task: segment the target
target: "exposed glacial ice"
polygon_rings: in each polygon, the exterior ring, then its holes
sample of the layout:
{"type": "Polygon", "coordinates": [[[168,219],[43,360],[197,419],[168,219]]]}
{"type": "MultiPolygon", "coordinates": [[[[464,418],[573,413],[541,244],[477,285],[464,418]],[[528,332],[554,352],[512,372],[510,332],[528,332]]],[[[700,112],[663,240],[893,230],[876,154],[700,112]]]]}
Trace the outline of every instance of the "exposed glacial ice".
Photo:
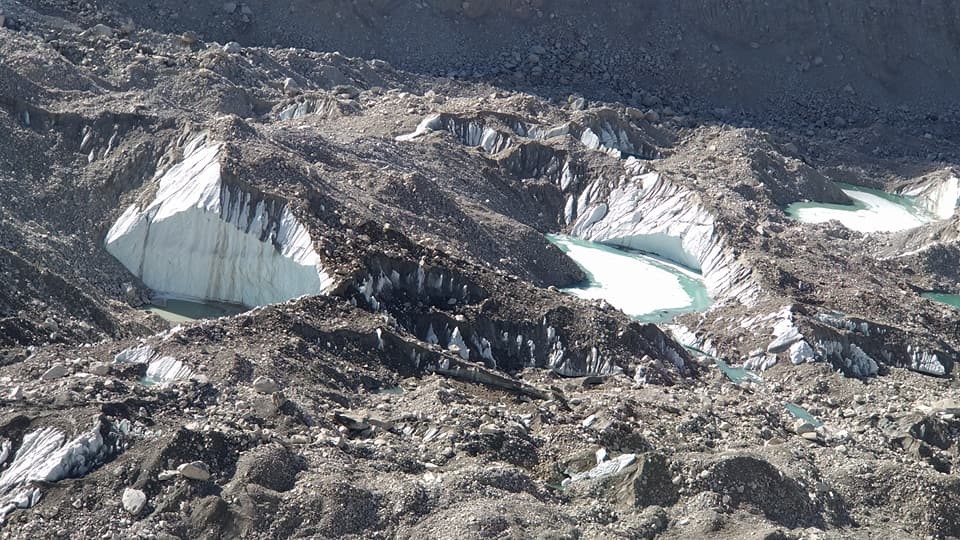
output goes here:
{"type": "Polygon", "coordinates": [[[699,277],[678,267],[659,261],[647,256],[615,249],[565,236],[548,235],[548,239],[559,247],[581,267],[589,277],[589,283],[582,287],[565,289],[564,291],[585,299],[603,299],[633,317],[657,323],[681,312],[706,310],[710,304],[710,299],[699,277]]]}
{"type": "Polygon", "coordinates": [[[960,179],[956,176],[951,176],[945,179],[937,179],[921,182],[899,190],[899,194],[911,198],[916,205],[934,214],[941,219],[948,219],[954,215],[960,206],[960,179]]]}
{"type": "Polygon", "coordinates": [[[648,173],[632,177],[611,188],[604,196],[604,180],[595,180],[581,192],[571,213],[574,217],[571,235],[590,241],[649,252],[701,272],[709,295],[719,301],[731,300],[748,305],[754,304],[759,296],[759,289],[750,272],[727,247],[717,228],[712,214],[703,207],[696,194],[674,183],[657,173],[648,173]]]}
{"type": "Polygon", "coordinates": [[[190,378],[193,373],[192,369],[181,361],[169,356],[163,356],[150,345],[144,345],[126,349],[115,355],[114,360],[118,363],[125,363],[148,364],[143,382],[147,384],[155,384],[171,382],[190,378]]]}
{"type": "MultiPolygon", "coordinates": [[[[34,482],[55,482],[65,478],[84,476],[102,462],[109,450],[102,435],[103,422],[97,421],[92,428],[69,440],[64,432],[54,427],[45,427],[26,433],[10,464],[0,474],[0,524],[12,512],[18,508],[29,508],[39,500],[41,493],[40,487],[34,482]]],[[[10,447],[7,442],[2,447],[8,454],[10,447]]]]}
{"type": "Polygon", "coordinates": [[[188,299],[209,300],[255,306],[276,303],[307,294],[320,294],[329,290],[333,280],[322,268],[308,231],[296,218],[283,201],[252,193],[223,182],[220,165],[221,145],[199,136],[189,142],[183,150],[183,159],[161,175],[154,200],[146,206],[132,204],[107,232],[105,248],[149,287],[164,295],[188,299]]]}
{"type": "Polygon", "coordinates": [[[856,202],[852,205],[843,205],[820,203],[796,203],[789,206],[786,212],[793,218],[806,223],[822,223],[832,220],[837,220],[847,228],[863,233],[900,231],[917,227],[935,220],[936,216],[919,207],[911,200],[882,192],[843,184],[843,191],[856,202]]]}

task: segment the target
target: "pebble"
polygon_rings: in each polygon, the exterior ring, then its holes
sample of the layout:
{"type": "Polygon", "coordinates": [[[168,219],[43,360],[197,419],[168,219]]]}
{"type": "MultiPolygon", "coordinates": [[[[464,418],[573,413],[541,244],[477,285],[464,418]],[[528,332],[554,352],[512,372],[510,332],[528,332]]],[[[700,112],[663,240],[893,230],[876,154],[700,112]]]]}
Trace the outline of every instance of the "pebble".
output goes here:
{"type": "Polygon", "coordinates": [[[15,401],[17,401],[23,398],[23,391],[21,386],[17,386],[12,389],[8,395],[8,399],[15,401]]]}
{"type": "Polygon", "coordinates": [[[208,480],[211,476],[207,465],[201,461],[195,461],[193,462],[181,464],[177,469],[178,473],[185,478],[192,480],[203,481],[208,480]]]}
{"type": "Polygon", "coordinates": [[[103,362],[96,362],[91,365],[88,371],[94,375],[101,376],[105,376],[109,374],[111,368],[110,364],[103,362]]]}
{"type": "Polygon", "coordinates": [[[229,42],[223,46],[223,51],[232,54],[238,54],[242,51],[242,47],[238,42],[234,41],[229,42]]]}
{"type": "Polygon", "coordinates": [[[301,89],[298,83],[292,78],[286,78],[283,83],[283,92],[288,96],[293,96],[297,95],[301,93],[301,89]]]}
{"type": "Polygon", "coordinates": [[[252,384],[253,389],[262,394],[273,394],[280,390],[278,383],[270,377],[260,376],[255,379],[252,384]]]}
{"type": "Polygon", "coordinates": [[[125,510],[132,515],[137,515],[145,508],[147,501],[146,494],[141,490],[129,488],[125,488],[123,492],[121,501],[124,509],[125,510]]]}
{"type": "Polygon", "coordinates": [[[51,380],[61,378],[67,374],[67,370],[65,366],[60,363],[56,363],[45,372],[42,374],[41,379],[46,380],[51,380]]]}
{"type": "Polygon", "coordinates": [[[44,328],[49,331],[54,332],[58,331],[59,329],[58,323],[52,318],[46,318],[43,324],[44,328]]]}
{"type": "Polygon", "coordinates": [[[195,44],[199,41],[199,37],[197,33],[192,31],[185,31],[181,36],[182,43],[189,46],[195,44]]]}

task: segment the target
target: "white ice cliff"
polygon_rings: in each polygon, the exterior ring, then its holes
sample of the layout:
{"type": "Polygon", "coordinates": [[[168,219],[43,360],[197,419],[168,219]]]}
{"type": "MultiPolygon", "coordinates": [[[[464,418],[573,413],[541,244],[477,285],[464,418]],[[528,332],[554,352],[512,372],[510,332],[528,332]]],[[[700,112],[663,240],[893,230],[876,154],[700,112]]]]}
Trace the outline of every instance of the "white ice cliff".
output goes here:
{"type": "Polygon", "coordinates": [[[951,176],[945,179],[937,179],[920,182],[899,190],[899,194],[912,198],[916,205],[934,214],[941,219],[948,219],[954,215],[960,206],[960,179],[956,176],[951,176]]]}
{"type": "MultiPolygon", "coordinates": [[[[653,253],[702,273],[709,296],[718,301],[735,301],[748,305],[754,304],[759,296],[759,289],[750,272],[725,245],[723,238],[716,227],[714,216],[703,207],[695,193],[674,183],[657,173],[648,173],[637,176],[627,176],[611,187],[604,179],[594,180],[576,196],[572,194],[568,195],[567,217],[573,224],[570,234],[586,240],[653,253]]],[[[638,170],[627,163],[627,170],[638,170]]]]}
{"type": "Polygon", "coordinates": [[[251,193],[223,182],[220,164],[222,146],[201,136],[194,137],[183,149],[183,158],[158,177],[155,199],[146,206],[132,204],[108,231],[105,241],[106,249],[149,287],[165,296],[197,300],[210,300],[254,306],[280,302],[303,295],[325,293],[331,288],[333,280],[324,270],[309,233],[282,201],[251,193]]]}

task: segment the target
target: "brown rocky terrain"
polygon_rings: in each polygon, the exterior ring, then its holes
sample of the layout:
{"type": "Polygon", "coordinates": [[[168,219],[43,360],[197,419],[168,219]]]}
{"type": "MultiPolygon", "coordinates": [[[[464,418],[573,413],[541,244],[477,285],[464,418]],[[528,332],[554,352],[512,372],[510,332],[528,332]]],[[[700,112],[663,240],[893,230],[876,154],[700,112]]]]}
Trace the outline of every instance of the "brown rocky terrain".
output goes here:
{"type": "Polygon", "coordinates": [[[0,538],[947,538],[960,536],[958,485],[960,313],[924,293],[960,293],[960,228],[949,195],[957,177],[956,34],[960,15],[949,1],[914,9],[898,3],[625,2],[499,1],[88,2],[0,0],[0,538]],[[636,321],[603,300],[581,300],[562,291],[591,277],[544,236],[553,232],[654,253],[697,273],[713,304],[664,324],[636,321]],[[912,196],[931,212],[929,222],[903,232],[856,232],[838,222],[800,223],[787,212],[794,202],[852,205],[846,184],[912,196]],[[177,296],[242,304],[238,315],[173,323],[146,311],[177,296]]]}

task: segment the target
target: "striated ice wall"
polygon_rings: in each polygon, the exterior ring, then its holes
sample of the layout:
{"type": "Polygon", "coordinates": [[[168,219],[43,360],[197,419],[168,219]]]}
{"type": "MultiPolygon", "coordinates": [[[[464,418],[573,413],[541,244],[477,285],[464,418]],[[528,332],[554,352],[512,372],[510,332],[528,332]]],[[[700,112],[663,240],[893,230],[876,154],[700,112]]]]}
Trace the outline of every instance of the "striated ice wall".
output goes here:
{"type": "Polygon", "coordinates": [[[931,212],[941,219],[950,219],[960,207],[960,179],[956,176],[951,176],[945,179],[936,179],[924,181],[899,190],[899,194],[913,198],[915,204],[931,212]]]}
{"type": "Polygon", "coordinates": [[[649,173],[627,179],[607,192],[603,179],[592,182],[578,196],[568,195],[567,218],[572,224],[571,235],[591,241],[650,252],[701,272],[709,294],[718,301],[733,300],[749,305],[754,304],[759,295],[759,289],[748,268],[739,262],[736,256],[726,245],[715,225],[715,218],[699,201],[694,193],[668,180],[657,173],[649,173]]]}
{"type": "Polygon", "coordinates": [[[309,233],[282,201],[269,199],[222,182],[220,163],[221,144],[210,142],[202,135],[191,140],[183,149],[183,159],[161,175],[154,200],[147,206],[131,205],[111,227],[105,239],[105,248],[149,287],[164,295],[187,299],[210,300],[254,306],[281,302],[301,295],[326,293],[334,282],[324,270],[309,233]]]}
{"type": "MultiPolygon", "coordinates": [[[[0,474],[0,525],[7,515],[19,508],[29,508],[36,504],[41,496],[41,482],[56,482],[62,479],[83,476],[99,465],[111,450],[103,439],[104,424],[98,420],[91,429],[68,441],[65,433],[54,427],[45,427],[26,433],[11,462],[0,474]]],[[[12,445],[7,441],[2,441],[0,453],[8,456],[12,445]]]]}

